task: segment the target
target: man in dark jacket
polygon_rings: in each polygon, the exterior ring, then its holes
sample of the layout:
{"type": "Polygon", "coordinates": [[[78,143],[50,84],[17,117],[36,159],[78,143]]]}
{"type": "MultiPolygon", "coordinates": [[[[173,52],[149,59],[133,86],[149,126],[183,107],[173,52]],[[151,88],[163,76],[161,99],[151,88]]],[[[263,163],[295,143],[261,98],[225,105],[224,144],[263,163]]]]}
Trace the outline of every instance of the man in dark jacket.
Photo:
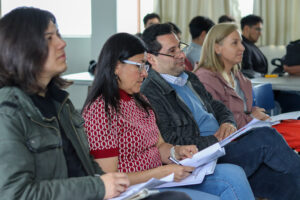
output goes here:
{"type": "MultiPolygon", "coordinates": [[[[141,91],[149,100],[153,108],[156,113],[158,126],[163,137],[166,142],[179,145],[195,144],[200,150],[222,139],[236,130],[232,115],[222,103],[214,100],[194,74],[184,71],[184,56],[180,47],[180,43],[172,32],[172,29],[166,24],[159,24],[150,27],[144,31],[143,38],[148,47],[149,51],[147,58],[152,67],[147,77],[142,86],[141,91]]],[[[275,130],[267,127],[253,129],[242,137],[226,146],[226,155],[220,158],[218,162],[224,162],[236,164],[242,167],[245,171],[255,195],[259,197],[264,197],[272,199],[300,199],[300,160],[299,156],[290,149],[284,140],[275,130]]]]}
{"type": "Polygon", "coordinates": [[[245,48],[244,55],[243,53],[242,67],[242,71],[247,78],[252,78],[259,77],[265,74],[267,74],[268,70],[268,62],[265,56],[255,44],[258,40],[261,35],[263,21],[261,17],[254,15],[249,15],[241,19],[242,38],[243,40],[242,42],[245,48]]]}

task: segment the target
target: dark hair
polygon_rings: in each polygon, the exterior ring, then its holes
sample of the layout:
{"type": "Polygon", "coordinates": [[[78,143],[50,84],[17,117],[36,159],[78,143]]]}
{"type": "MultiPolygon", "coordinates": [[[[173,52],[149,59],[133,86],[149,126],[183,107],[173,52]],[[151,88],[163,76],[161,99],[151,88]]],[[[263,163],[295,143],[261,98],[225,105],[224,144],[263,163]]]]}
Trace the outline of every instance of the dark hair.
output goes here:
{"type": "Polygon", "coordinates": [[[252,15],[248,15],[242,18],[240,22],[241,23],[241,27],[242,31],[243,29],[246,25],[251,26],[255,25],[259,23],[263,23],[263,19],[259,16],[255,15],[250,14],[252,15]]]}
{"type": "Polygon", "coordinates": [[[177,36],[177,34],[181,34],[182,33],[178,26],[175,24],[171,22],[167,22],[167,24],[171,25],[173,29],[173,31],[177,36]]]}
{"type": "Polygon", "coordinates": [[[155,18],[157,18],[160,22],[161,20],[161,19],[159,15],[155,13],[150,13],[146,15],[145,15],[143,19],[144,25],[146,25],[148,21],[149,20],[155,18]]]}
{"type": "Polygon", "coordinates": [[[154,24],[144,30],[142,37],[142,38],[146,44],[149,52],[151,53],[160,51],[162,47],[160,43],[157,40],[157,36],[169,34],[174,33],[173,29],[171,25],[166,23],[162,23],[164,24],[154,24]]]}
{"type": "MultiPolygon", "coordinates": [[[[38,84],[37,81],[38,76],[42,69],[46,61],[48,54],[48,44],[44,36],[44,34],[48,27],[50,20],[56,25],[56,20],[53,14],[47,11],[30,7],[21,7],[13,10],[0,19],[0,88],[7,86],[14,86],[18,87],[25,92],[31,94],[37,93],[43,90],[38,84]]],[[[71,83],[62,79],[57,76],[52,79],[53,83],[60,87],[68,86],[71,83]]]]}
{"type": "Polygon", "coordinates": [[[218,23],[231,22],[235,22],[235,19],[231,16],[227,15],[223,15],[218,18],[218,23]]]}
{"type": "MultiPolygon", "coordinates": [[[[122,61],[127,59],[135,55],[143,53],[147,51],[146,47],[143,41],[139,38],[133,35],[126,33],[118,33],[111,36],[105,43],[100,53],[97,64],[95,70],[95,77],[92,85],[84,105],[84,109],[97,99],[101,95],[105,103],[105,110],[106,114],[110,117],[109,110],[109,106],[111,107],[112,111],[119,112],[119,104],[120,98],[118,82],[118,78],[115,74],[115,71],[118,61],[122,61]]],[[[133,95],[137,105],[141,106],[148,114],[148,108],[151,108],[149,104],[139,93],[133,95]]]]}
{"type": "Polygon", "coordinates": [[[210,19],[206,17],[202,16],[196,16],[190,21],[189,26],[189,30],[192,37],[192,39],[194,39],[200,36],[203,31],[204,31],[208,32],[211,28],[211,27],[215,25],[215,23],[210,19]]]}

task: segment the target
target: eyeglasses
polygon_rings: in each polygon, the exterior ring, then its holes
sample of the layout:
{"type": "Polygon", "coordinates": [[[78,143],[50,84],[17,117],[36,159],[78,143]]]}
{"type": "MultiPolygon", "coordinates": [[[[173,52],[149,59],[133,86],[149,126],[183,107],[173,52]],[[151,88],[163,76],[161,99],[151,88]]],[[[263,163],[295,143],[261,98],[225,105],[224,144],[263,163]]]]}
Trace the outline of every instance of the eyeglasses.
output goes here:
{"type": "Polygon", "coordinates": [[[171,57],[173,58],[184,51],[184,49],[188,47],[189,45],[183,42],[180,42],[178,46],[179,51],[176,50],[176,52],[168,54],[156,52],[154,51],[150,51],[149,53],[156,55],[161,55],[171,57]]]}
{"type": "Polygon", "coordinates": [[[139,73],[143,73],[142,72],[144,69],[147,73],[149,69],[149,65],[145,63],[140,63],[128,60],[122,60],[123,63],[135,65],[138,67],[139,73]]]}

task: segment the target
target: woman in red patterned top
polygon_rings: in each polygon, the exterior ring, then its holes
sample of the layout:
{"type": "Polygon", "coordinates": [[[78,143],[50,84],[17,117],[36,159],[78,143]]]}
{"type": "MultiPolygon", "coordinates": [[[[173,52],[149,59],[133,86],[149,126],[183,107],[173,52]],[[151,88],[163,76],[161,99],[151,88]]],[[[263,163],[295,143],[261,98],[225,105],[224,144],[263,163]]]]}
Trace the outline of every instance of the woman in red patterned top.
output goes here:
{"type": "MultiPolygon", "coordinates": [[[[147,71],[149,67],[146,63],[146,48],[143,42],[138,38],[132,35],[124,33],[112,35],[104,45],[97,64],[95,78],[84,106],[83,115],[85,119],[85,127],[89,141],[91,154],[94,155],[96,161],[105,172],[114,172],[118,171],[127,173],[131,185],[147,181],[152,178],[161,178],[174,172],[174,181],[179,181],[190,175],[195,168],[174,164],[170,161],[169,157],[180,160],[191,156],[198,151],[195,145],[181,146],[175,146],[165,143],[156,124],[155,115],[146,98],[140,94],[140,88],[143,81],[147,76],[147,71]]],[[[188,187],[181,187],[169,188],[166,190],[177,190],[186,192],[194,199],[207,199],[205,200],[219,199],[217,195],[201,192],[203,184],[195,185],[188,187]]],[[[236,192],[230,189],[236,187],[226,183],[223,191],[236,192]]],[[[246,179],[244,174],[237,173],[236,176],[246,179]]],[[[220,187],[216,180],[215,187],[220,187]]],[[[243,188],[244,184],[239,184],[239,187],[243,188]]],[[[227,199],[221,197],[226,194],[220,194],[221,199],[227,199]]],[[[245,187],[250,188],[248,182],[245,187]]]]}
{"type": "Polygon", "coordinates": [[[153,177],[160,178],[175,172],[175,180],[178,181],[186,177],[193,171],[193,167],[182,166],[174,164],[169,159],[171,147],[173,148],[176,159],[182,159],[191,156],[198,151],[195,145],[183,146],[175,146],[165,143],[159,132],[154,113],[145,97],[139,93],[142,82],[147,76],[147,71],[149,67],[146,63],[146,48],[142,40],[132,35],[125,33],[120,33],[112,36],[105,44],[101,52],[96,69],[95,79],[92,86],[84,107],[83,116],[85,119],[85,128],[88,136],[90,147],[90,151],[104,171],[109,172],[114,171],[127,172],[131,184],[143,183],[153,177]],[[162,166],[162,163],[169,164],[162,166]]]}

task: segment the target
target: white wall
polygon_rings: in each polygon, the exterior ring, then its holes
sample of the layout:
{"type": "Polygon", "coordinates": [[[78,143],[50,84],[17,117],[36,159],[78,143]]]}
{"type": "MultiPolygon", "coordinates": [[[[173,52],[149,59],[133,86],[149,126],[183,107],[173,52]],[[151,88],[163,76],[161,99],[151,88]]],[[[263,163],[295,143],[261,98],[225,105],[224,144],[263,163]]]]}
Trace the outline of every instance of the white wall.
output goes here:
{"type": "MultiPolygon", "coordinates": [[[[68,68],[65,74],[76,73],[86,71],[88,67],[89,61],[93,59],[97,60],[101,49],[106,40],[113,34],[116,33],[117,22],[116,21],[117,17],[116,12],[116,0],[92,0],[91,6],[92,8],[92,34],[91,38],[64,38],[67,43],[66,52],[67,58],[68,68]]],[[[87,86],[80,86],[72,85],[66,90],[70,93],[70,97],[76,108],[77,109],[81,109],[85,100],[87,93],[87,86]]]]}

